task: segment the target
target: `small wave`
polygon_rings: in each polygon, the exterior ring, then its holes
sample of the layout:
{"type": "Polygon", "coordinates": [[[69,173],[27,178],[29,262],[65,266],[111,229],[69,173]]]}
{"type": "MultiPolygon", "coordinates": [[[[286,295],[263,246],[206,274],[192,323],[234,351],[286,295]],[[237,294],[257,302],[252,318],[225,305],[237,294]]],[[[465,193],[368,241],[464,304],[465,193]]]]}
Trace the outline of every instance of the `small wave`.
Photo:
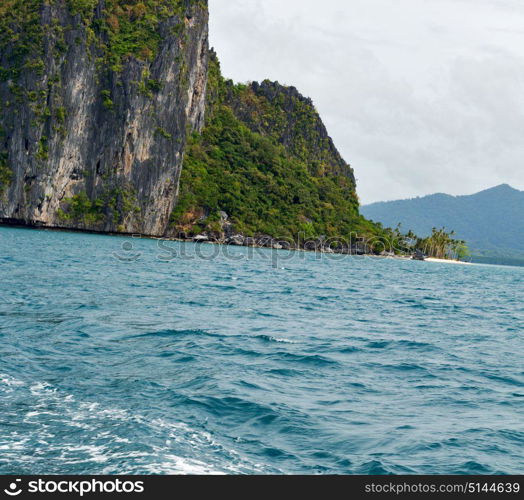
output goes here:
{"type": "Polygon", "coordinates": [[[350,346],[349,346],[339,350],[340,353],[346,354],[350,354],[354,353],[361,352],[361,349],[356,347],[350,346]]]}
{"type": "Polygon", "coordinates": [[[335,366],[339,364],[338,362],[332,359],[319,355],[315,355],[297,354],[286,352],[278,352],[269,356],[275,358],[289,362],[297,363],[321,367],[322,366],[335,366]]]}
{"type": "Polygon", "coordinates": [[[521,387],[523,387],[524,386],[524,382],[508,376],[503,376],[491,374],[484,374],[485,377],[491,380],[505,384],[521,387]]]}
{"type": "Polygon", "coordinates": [[[158,474],[173,475],[214,475],[216,476],[228,474],[225,470],[211,466],[201,461],[185,458],[171,454],[167,454],[162,457],[162,461],[147,463],[144,467],[144,472],[149,474],[160,475],[158,474]]]}
{"type": "Polygon", "coordinates": [[[390,345],[390,342],[384,341],[382,342],[371,342],[367,344],[368,349],[369,348],[376,349],[382,349],[390,345]]]}
{"type": "Polygon", "coordinates": [[[270,458],[280,460],[284,459],[291,460],[296,459],[296,456],[290,453],[278,448],[272,447],[266,447],[265,449],[261,450],[261,453],[266,456],[270,458]]]}
{"type": "Polygon", "coordinates": [[[390,348],[395,349],[406,348],[411,349],[415,349],[434,350],[435,346],[431,344],[427,343],[409,340],[385,340],[381,341],[376,341],[370,342],[365,346],[371,349],[386,349],[390,348]]]}
{"type": "Polygon", "coordinates": [[[259,390],[263,390],[264,389],[260,386],[256,384],[243,380],[239,380],[236,384],[249,389],[259,390]]]}
{"type": "Polygon", "coordinates": [[[464,475],[492,475],[495,471],[491,467],[487,466],[475,461],[467,461],[457,467],[453,472],[453,474],[464,475]]]}
{"type": "Polygon", "coordinates": [[[167,330],[162,330],[135,335],[125,337],[128,339],[137,339],[160,338],[185,337],[186,336],[201,336],[218,337],[222,336],[218,334],[214,334],[204,330],[198,329],[181,330],[169,329],[165,329],[167,330]]]}
{"type": "Polygon", "coordinates": [[[382,462],[376,460],[372,460],[363,464],[358,467],[357,472],[358,474],[373,475],[385,475],[392,474],[385,466],[382,462]]]}
{"type": "Polygon", "coordinates": [[[282,368],[277,368],[275,369],[271,369],[266,372],[267,374],[272,375],[279,377],[283,376],[284,377],[300,377],[303,373],[294,369],[282,368]]]}
{"type": "Polygon", "coordinates": [[[415,363],[400,363],[395,365],[389,364],[382,365],[382,367],[389,370],[405,372],[419,371],[423,372],[428,376],[434,377],[429,371],[426,367],[420,365],[415,363]]]}
{"type": "Polygon", "coordinates": [[[238,415],[244,421],[251,419],[258,418],[263,415],[265,416],[272,415],[276,417],[279,415],[273,409],[268,406],[258,402],[233,396],[219,397],[208,396],[206,397],[198,397],[188,398],[187,402],[199,406],[204,407],[211,413],[220,417],[238,415]]]}

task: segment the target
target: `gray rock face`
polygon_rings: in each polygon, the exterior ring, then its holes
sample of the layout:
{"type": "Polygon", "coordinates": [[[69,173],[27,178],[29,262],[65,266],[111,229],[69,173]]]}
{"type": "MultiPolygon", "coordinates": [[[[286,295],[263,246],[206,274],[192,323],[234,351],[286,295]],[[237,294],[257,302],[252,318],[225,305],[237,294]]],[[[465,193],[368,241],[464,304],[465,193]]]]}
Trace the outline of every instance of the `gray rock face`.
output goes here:
{"type": "MultiPolygon", "coordinates": [[[[41,59],[44,68],[35,69],[26,64],[15,81],[11,78],[0,80],[0,151],[12,178],[0,191],[0,220],[49,227],[70,227],[100,231],[138,233],[162,237],[168,229],[169,218],[175,203],[187,134],[202,128],[204,119],[208,55],[208,17],[207,2],[186,0],[184,14],[163,20],[158,26],[159,44],[154,60],[147,62],[129,56],[118,71],[100,67],[100,48],[89,40],[90,34],[79,14],[73,15],[64,0],[42,3],[39,14],[44,31],[41,59]]],[[[0,65],[7,68],[16,47],[15,42],[0,55],[0,65]]],[[[94,19],[103,17],[104,0],[99,0],[94,19]]]]}
{"type": "Polygon", "coordinates": [[[244,236],[240,234],[237,234],[227,239],[227,243],[230,245],[239,246],[243,246],[245,241],[245,237],[244,236]]]}

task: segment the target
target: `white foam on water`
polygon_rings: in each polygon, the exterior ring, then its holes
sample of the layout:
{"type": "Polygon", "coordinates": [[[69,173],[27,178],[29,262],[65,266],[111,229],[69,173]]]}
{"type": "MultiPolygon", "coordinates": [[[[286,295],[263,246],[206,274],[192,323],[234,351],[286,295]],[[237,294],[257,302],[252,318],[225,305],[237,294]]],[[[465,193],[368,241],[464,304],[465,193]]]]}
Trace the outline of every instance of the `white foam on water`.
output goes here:
{"type": "Polygon", "coordinates": [[[297,342],[286,338],[282,338],[271,336],[265,336],[268,340],[273,342],[280,343],[292,344],[296,344],[297,342]]]}
{"type": "Polygon", "coordinates": [[[61,413],[57,412],[47,411],[31,411],[27,413],[26,414],[23,420],[24,423],[32,423],[31,421],[36,418],[42,416],[48,416],[57,417],[61,416],[61,413]]]}
{"type": "Polygon", "coordinates": [[[145,469],[148,473],[157,474],[188,475],[223,475],[227,474],[223,470],[214,468],[202,462],[195,460],[183,458],[175,455],[168,454],[163,457],[165,461],[158,463],[146,464],[145,469]]]}
{"type": "Polygon", "coordinates": [[[56,393],[56,388],[54,388],[49,384],[45,382],[38,382],[34,384],[29,387],[31,394],[36,395],[40,395],[56,393]]]}
{"type": "Polygon", "coordinates": [[[21,387],[25,385],[25,383],[6,374],[0,374],[0,391],[6,393],[12,393],[16,387],[21,387]]]}
{"type": "Polygon", "coordinates": [[[11,452],[16,451],[18,452],[24,450],[24,449],[29,441],[29,436],[22,436],[17,433],[13,433],[10,437],[9,441],[5,443],[0,443],[0,450],[6,452],[11,452]]]}
{"type": "Polygon", "coordinates": [[[10,386],[21,386],[26,385],[21,381],[14,378],[9,375],[5,374],[0,374],[0,383],[10,386]]]}
{"type": "Polygon", "coordinates": [[[68,464],[82,463],[86,461],[93,462],[98,464],[107,462],[110,458],[107,452],[107,448],[105,446],[95,445],[68,445],[66,450],[63,450],[62,456],[68,464]],[[87,460],[81,455],[83,454],[87,455],[87,460]]]}
{"type": "Polygon", "coordinates": [[[208,431],[193,428],[184,422],[174,422],[161,418],[151,420],[145,416],[114,407],[102,407],[99,402],[78,401],[70,394],[62,394],[59,389],[45,382],[26,384],[6,375],[0,375],[0,383],[5,387],[28,385],[28,391],[35,399],[32,409],[25,414],[24,422],[32,425],[39,424],[37,437],[31,432],[23,435],[11,434],[9,443],[0,443],[0,449],[10,456],[10,462],[29,463],[39,460],[49,461],[45,457],[50,455],[55,468],[67,470],[67,466],[90,463],[93,473],[102,472],[98,467],[104,464],[103,473],[129,473],[146,472],[158,474],[215,474],[263,472],[264,467],[245,458],[217,442],[208,431]],[[165,442],[163,446],[153,445],[143,437],[139,442],[106,429],[116,423],[137,424],[144,434],[152,436],[151,442],[165,442]],[[81,443],[67,437],[67,427],[80,429],[85,432],[81,443]],[[122,450],[117,444],[137,445],[145,449],[122,450]],[[62,436],[58,441],[53,431],[62,436]],[[91,439],[91,443],[86,444],[85,439],[91,439]],[[104,440],[104,444],[98,444],[99,440],[104,440]],[[28,454],[30,449],[34,456],[28,454]],[[35,443],[39,443],[35,451],[35,443]]]}

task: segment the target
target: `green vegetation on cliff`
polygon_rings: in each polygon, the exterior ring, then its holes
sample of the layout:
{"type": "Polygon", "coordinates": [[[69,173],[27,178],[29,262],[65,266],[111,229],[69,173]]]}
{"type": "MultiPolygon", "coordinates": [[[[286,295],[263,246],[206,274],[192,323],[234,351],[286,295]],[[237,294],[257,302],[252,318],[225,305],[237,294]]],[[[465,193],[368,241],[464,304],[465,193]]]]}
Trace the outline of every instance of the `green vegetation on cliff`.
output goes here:
{"type": "MultiPolygon", "coordinates": [[[[43,51],[42,41],[45,33],[45,28],[41,22],[41,10],[44,0],[3,0],[0,4],[0,58],[2,62],[0,69],[0,80],[5,81],[13,79],[17,79],[24,65],[37,69],[42,69],[41,58],[43,51]]],[[[14,81],[12,87],[13,95],[23,90],[15,87],[14,81]]]]}
{"type": "Polygon", "coordinates": [[[142,61],[152,61],[156,55],[162,38],[159,28],[159,24],[166,19],[176,16],[180,17],[179,24],[176,29],[183,33],[185,26],[181,18],[184,11],[184,2],[180,0],[105,0],[102,18],[93,20],[94,10],[98,4],[98,0],[67,0],[73,14],[80,14],[85,24],[90,28],[91,38],[94,38],[95,33],[99,34],[98,45],[105,55],[99,60],[100,64],[115,71],[121,71],[123,64],[127,58],[132,57],[142,61]]]}
{"type": "Polygon", "coordinates": [[[121,224],[127,216],[140,210],[136,204],[136,195],[131,187],[126,188],[114,188],[105,192],[98,198],[91,200],[84,191],[80,193],[64,200],[62,209],[59,209],[59,215],[60,219],[77,223],[87,226],[95,226],[98,224],[103,224],[110,215],[117,226],[121,224]]]}
{"type": "MultiPolygon", "coordinates": [[[[178,16],[179,22],[173,29],[181,36],[186,28],[183,19],[187,4],[182,0],[97,0],[2,0],[0,7],[0,53],[8,50],[7,67],[0,68],[0,79],[17,78],[23,67],[42,71],[44,67],[42,59],[44,49],[43,38],[51,32],[56,43],[55,49],[58,55],[66,49],[63,39],[64,30],[76,28],[72,22],[70,26],[62,26],[58,20],[45,21],[42,15],[44,7],[48,7],[65,2],[72,16],[79,16],[87,31],[87,41],[96,52],[100,68],[121,71],[126,60],[131,57],[141,61],[152,61],[156,55],[162,38],[160,26],[163,21],[178,16]],[[97,16],[98,7],[103,7],[97,16]]],[[[196,1],[192,4],[202,3],[196,1]]]]}
{"type": "Polygon", "coordinates": [[[172,219],[178,230],[191,234],[217,230],[221,210],[229,215],[236,231],[248,235],[261,233],[280,238],[297,238],[300,233],[308,238],[348,236],[353,230],[368,236],[384,233],[381,229],[360,216],[353,172],[336,151],[311,102],[303,97],[294,89],[269,82],[249,85],[236,85],[222,78],[216,57],[211,57],[208,86],[207,122],[202,134],[193,134],[189,140],[180,185],[180,195],[172,219]]]}

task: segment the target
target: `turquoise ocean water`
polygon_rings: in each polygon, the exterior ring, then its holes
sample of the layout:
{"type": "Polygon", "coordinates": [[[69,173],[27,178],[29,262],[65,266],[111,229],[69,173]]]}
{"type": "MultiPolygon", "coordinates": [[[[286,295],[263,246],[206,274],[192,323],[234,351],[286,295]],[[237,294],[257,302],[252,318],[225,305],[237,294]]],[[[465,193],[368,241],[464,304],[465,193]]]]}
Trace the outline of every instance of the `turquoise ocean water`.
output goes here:
{"type": "Polygon", "coordinates": [[[453,265],[250,249],[9,228],[0,228],[0,473],[28,474],[55,473],[304,473],[371,474],[394,473],[522,473],[524,436],[524,268],[453,265]]]}

